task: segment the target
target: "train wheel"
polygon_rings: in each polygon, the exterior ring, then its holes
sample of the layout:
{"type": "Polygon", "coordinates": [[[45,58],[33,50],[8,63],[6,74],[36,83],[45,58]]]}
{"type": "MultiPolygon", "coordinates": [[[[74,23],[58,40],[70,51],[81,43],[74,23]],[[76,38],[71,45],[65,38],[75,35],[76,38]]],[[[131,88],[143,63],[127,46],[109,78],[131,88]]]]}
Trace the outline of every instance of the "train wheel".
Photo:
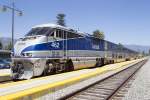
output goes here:
{"type": "Polygon", "coordinates": [[[74,69],[74,68],[73,64],[71,60],[68,60],[65,65],[65,71],[73,71],[74,69]]]}
{"type": "Polygon", "coordinates": [[[102,65],[101,66],[105,65],[105,58],[101,58],[102,65]]]}
{"type": "Polygon", "coordinates": [[[46,64],[46,66],[43,72],[43,75],[46,76],[46,75],[55,74],[56,70],[55,72],[56,69],[54,69],[54,66],[51,61],[47,61],[46,64]]]}
{"type": "Polygon", "coordinates": [[[101,64],[100,60],[98,59],[96,59],[96,62],[95,67],[99,67],[101,64]]]}

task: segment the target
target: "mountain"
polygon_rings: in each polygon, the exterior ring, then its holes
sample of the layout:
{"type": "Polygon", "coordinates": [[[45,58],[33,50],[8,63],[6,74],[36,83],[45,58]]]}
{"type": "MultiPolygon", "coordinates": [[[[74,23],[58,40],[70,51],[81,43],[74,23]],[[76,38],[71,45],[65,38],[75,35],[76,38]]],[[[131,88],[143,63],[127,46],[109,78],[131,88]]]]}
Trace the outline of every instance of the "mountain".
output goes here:
{"type": "Polygon", "coordinates": [[[150,49],[150,46],[137,45],[123,45],[126,47],[130,49],[134,50],[138,52],[142,52],[145,51],[143,52],[148,53],[150,49]]]}

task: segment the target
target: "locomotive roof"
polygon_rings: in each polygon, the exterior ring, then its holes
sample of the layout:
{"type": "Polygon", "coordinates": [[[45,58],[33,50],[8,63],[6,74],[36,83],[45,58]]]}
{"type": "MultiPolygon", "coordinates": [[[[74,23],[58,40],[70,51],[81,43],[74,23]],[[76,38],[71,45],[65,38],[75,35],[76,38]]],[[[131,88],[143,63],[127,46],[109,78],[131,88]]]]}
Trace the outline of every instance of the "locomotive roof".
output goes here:
{"type": "Polygon", "coordinates": [[[31,28],[45,27],[56,28],[60,28],[68,30],[72,28],[62,26],[60,25],[49,23],[47,24],[43,24],[37,25],[31,28]]]}
{"type": "MultiPolygon", "coordinates": [[[[66,30],[76,32],[74,33],[78,34],[82,36],[91,37],[97,38],[92,35],[87,33],[86,33],[78,31],[68,27],[63,26],[56,24],[49,23],[47,24],[43,24],[37,25],[31,28],[45,27],[56,28],[58,28],[66,30]]],[[[126,49],[130,51],[131,52],[136,52],[136,51],[129,49],[125,47],[123,48],[126,49]]],[[[105,40],[103,40],[111,43],[112,43],[112,42],[105,40]]],[[[114,43],[113,42],[113,44],[114,44],[114,43]]],[[[116,45],[117,45],[117,44],[116,43],[116,45]]]]}
{"type": "Polygon", "coordinates": [[[83,32],[78,31],[68,27],[63,26],[56,24],[49,23],[47,24],[43,24],[37,25],[31,28],[45,27],[56,28],[58,28],[63,29],[69,31],[75,32],[77,34],[84,36],[89,36],[89,35],[83,32]]]}

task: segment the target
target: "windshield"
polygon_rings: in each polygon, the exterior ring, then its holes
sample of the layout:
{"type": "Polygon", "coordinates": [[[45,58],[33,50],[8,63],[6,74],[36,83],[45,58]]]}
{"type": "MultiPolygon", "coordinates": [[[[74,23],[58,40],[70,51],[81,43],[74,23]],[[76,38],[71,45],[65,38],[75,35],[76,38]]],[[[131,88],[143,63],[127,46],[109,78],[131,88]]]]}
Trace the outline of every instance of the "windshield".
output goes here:
{"type": "Polygon", "coordinates": [[[40,27],[36,28],[32,28],[31,32],[30,30],[29,33],[28,32],[26,36],[30,36],[39,35],[43,35],[50,34],[52,30],[51,28],[47,27],[40,27]]]}

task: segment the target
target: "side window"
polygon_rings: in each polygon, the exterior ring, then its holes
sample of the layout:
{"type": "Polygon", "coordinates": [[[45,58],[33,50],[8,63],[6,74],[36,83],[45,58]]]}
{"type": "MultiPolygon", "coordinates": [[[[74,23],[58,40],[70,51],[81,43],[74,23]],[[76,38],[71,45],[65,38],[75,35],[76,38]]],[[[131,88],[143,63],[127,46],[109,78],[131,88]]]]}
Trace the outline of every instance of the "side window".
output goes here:
{"type": "Polygon", "coordinates": [[[64,32],[65,31],[61,30],[59,32],[59,38],[62,38],[63,40],[63,36],[64,32]]]}
{"type": "Polygon", "coordinates": [[[63,36],[64,39],[68,38],[66,37],[68,33],[67,31],[64,31],[63,36]]]}
{"type": "Polygon", "coordinates": [[[57,29],[56,32],[56,38],[62,38],[63,40],[64,31],[59,29],[57,29]]]}
{"type": "Polygon", "coordinates": [[[83,37],[77,33],[75,33],[63,30],[59,29],[57,29],[50,35],[55,37],[58,38],[65,39],[68,38],[66,39],[74,38],[83,37]]]}
{"type": "Polygon", "coordinates": [[[59,34],[60,30],[56,30],[56,37],[59,37],[59,34]]]}

